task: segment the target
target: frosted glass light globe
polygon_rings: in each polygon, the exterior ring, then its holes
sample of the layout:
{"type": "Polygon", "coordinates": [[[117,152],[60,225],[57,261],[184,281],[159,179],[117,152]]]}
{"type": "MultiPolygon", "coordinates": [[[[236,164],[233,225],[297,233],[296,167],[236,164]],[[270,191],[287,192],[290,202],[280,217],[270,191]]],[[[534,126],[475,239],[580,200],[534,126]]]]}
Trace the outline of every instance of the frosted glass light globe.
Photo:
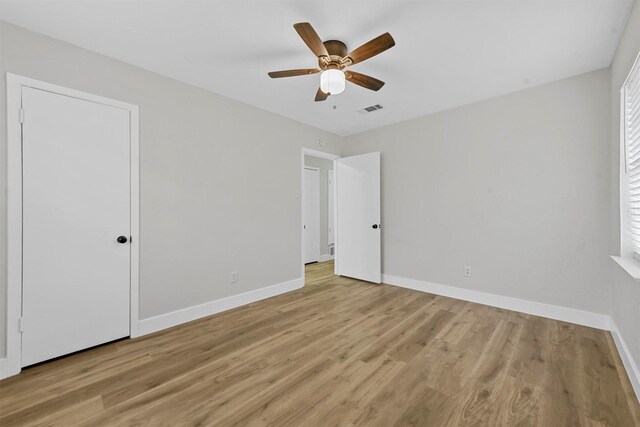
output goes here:
{"type": "Polygon", "coordinates": [[[324,93],[328,93],[332,95],[336,95],[342,93],[345,89],[345,77],[344,73],[340,70],[334,69],[329,69],[322,72],[320,78],[320,88],[324,93]]]}

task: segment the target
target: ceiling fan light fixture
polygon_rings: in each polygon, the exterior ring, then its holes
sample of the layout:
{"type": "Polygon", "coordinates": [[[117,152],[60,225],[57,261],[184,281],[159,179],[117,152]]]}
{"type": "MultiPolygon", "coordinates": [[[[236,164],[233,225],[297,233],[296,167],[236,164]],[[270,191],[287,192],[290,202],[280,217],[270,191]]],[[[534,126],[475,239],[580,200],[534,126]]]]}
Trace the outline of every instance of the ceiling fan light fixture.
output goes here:
{"type": "Polygon", "coordinates": [[[342,93],[345,89],[345,76],[344,72],[338,69],[327,69],[322,72],[320,76],[320,87],[323,92],[328,94],[335,95],[342,93]]]}
{"type": "Polygon", "coordinates": [[[326,101],[329,96],[342,93],[345,89],[345,82],[348,81],[369,90],[378,91],[384,86],[384,82],[369,76],[349,70],[343,71],[343,69],[364,61],[377,55],[394,46],[395,42],[393,38],[389,33],[384,33],[348,53],[346,44],[338,40],[328,40],[323,42],[311,25],[307,22],[294,23],[294,28],[300,37],[316,57],[318,61],[318,68],[308,69],[294,69],[268,72],[269,77],[273,78],[292,77],[320,73],[320,86],[316,92],[315,101],[319,102],[326,101]]]}

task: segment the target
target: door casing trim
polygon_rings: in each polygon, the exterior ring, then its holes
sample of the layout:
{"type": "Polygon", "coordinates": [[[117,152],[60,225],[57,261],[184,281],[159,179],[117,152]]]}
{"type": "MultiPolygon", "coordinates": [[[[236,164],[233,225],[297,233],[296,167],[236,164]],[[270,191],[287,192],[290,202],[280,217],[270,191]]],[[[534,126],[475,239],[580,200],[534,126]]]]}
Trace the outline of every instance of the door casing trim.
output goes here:
{"type": "Polygon", "coordinates": [[[21,336],[19,321],[22,309],[22,148],[22,128],[20,118],[20,111],[22,107],[22,87],[28,87],[127,110],[130,115],[130,171],[131,241],[130,288],[130,334],[132,338],[138,336],[139,312],[139,106],[65,87],[6,72],[7,92],[7,273],[6,328],[6,376],[17,375],[21,370],[21,336]]]}
{"type": "MultiPolygon", "coordinates": [[[[308,166],[305,165],[304,168],[306,170],[310,170],[316,172],[318,175],[318,181],[320,185],[320,168],[308,166]]],[[[305,227],[305,219],[304,214],[305,210],[303,205],[302,216],[303,229],[302,231],[304,235],[306,230],[305,227]]],[[[306,248],[303,248],[303,264],[307,265],[306,264],[306,248]]],[[[318,243],[320,243],[320,224],[318,225],[318,243]]],[[[305,187],[304,174],[303,177],[303,183],[302,192],[306,195],[304,191],[305,187]]],[[[320,259],[320,251],[318,248],[318,250],[318,263],[320,259]]],[[[319,215],[318,222],[321,223],[321,218],[319,215]]],[[[306,198],[302,200],[306,200],[306,198]]]]}

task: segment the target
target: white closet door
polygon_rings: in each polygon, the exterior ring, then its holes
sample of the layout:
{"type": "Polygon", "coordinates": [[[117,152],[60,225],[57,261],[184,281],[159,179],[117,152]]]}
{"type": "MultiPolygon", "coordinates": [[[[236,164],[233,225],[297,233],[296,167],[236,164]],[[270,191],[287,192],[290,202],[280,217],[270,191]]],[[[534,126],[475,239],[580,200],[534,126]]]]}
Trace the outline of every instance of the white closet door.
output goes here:
{"type": "Polygon", "coordinates": [[[380,152],[375,152],[339,159],[336,163],[337,197],[337,211],[336,274],[347,276],[380,284],[381,278],[380,193],[380,152]]]}
{"type": "Polygon", "coordinates": [[[23,135],[23,302],[22,367],[129,335],[130,265],[130,242],[118,243],[118,236],[130,239],[130,120],[129,111],[40,90],[25,87],[21,90],[24,114],[23,135]]]}
{"type": "Polygon", "coordinates": [[[305,240],[305,264],[319,261],[320,251],[320,188],[319,171],[315,169],[311,169],[305,168],[304,173],[304,222],[303,229],[305,240]]]}

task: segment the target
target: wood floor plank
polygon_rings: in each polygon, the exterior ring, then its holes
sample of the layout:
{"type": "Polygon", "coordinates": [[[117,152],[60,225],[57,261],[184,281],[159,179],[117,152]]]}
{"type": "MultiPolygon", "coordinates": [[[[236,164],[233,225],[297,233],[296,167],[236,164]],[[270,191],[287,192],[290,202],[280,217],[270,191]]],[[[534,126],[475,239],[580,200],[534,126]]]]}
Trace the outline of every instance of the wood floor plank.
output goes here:
{"type": "Polygon", "coordinates": [[[26,369],[19,375],[0,382],[0,426],[177,426],[285,425],[298,426],[543,426],[638,426],[640,408],[610,334],[604,331],[387,285],[377,285],[333,275],[333,262],[307,265],[305,288],[136,339],[119,341],[26,369]]]}
{"type": "Polygon", "coordinates": [[[525,382],[534,382],[543,377],[546,369],[546,363],[549,358],[548,347],[545,343],[545,339],[548,333],[549,321],[534,318],[523,325],[523,330],[520,339],[517,344],[514,356],[509,367],[509,374],[515,378],[519,379],[525,382]]]}
{"type": "Polygon", "coordinates": [[[516,350],[516,343],[520,337],[521,327],[518,323],[513,322],[509,320],[504,320],[499,323],[486,348],[482,358],[480,358],[475,369],[470,375],[473,379],[486,385],[495,387],[502,381],[507,373],[510,362],[516,350]]]}
{"type": "Polygon", "coordinates": [[[348,380],[343,393],[335,393],[333,389],[329,397],[322,402],[315,402],[305,417],[300,419],[300,425],[335,427],[344,425],[346,420],[354,419],[364,408],[367,403],[376,392],[381,389],[388,383],[405,367],[405,363],[393,361],[390,357],[366,363],[356,359],[355,363],[361,364],[362,368],[348,380]]]}
{"type": "MultiPolygon", "coordinates": [[[[511,377],[505,377],[504,382],[497,386],[492,386],[479,382],[471,384],[459,397],[443,405],[437,413],[433,415],[433,425],[470,426],[547,426],[539,422],[540,402],[542,391],[540,387],[523,383],[511,377]]],[[[554,426],[564,426],[564,424],[550,424],[554,426]]]]}
{"type": "Polygon", "coordinates": [[[420,353],[407,364],[383,387],[375,391],[372,396],[354,420],[354,424],[360,426],[376,425],[387,426],[393,425],[404,417],[414,417],[417,412],[435,412],[447,400],[447,396],[435,390],[428,385],[427,379],[437,367],[424,358],[424,354],[420,353]]]}
{"type": "Polygon", "coordinates": [[[0,406],[3,416],[17,412],[49,400],[54,396],[68,395],[72,392],[110,378],[118,373],[132,369],[137,369],[152,362],[152,360],[148,355],[145,355],[133,358],[120,358],[116,360],[121,363],[111,365],[106,363],[102,370],[95,371],[91,370],[83,374],[64,377],[58,381],[54,381],[44,387],[32,388],[21,392],[17,391],[10,396],[5,396],[5,400],[0,406]]]}
{"type": "Polygon", "coordinates": [[[454,313],[446,310],[438,310],[428,319],[415,330],[393,348],[389,353],[394,359],[403,361],[407,363],[409,362],[428,345],[449,322],[454,317],[454,313]]]}
{"type": "Polygon", "coordinates": [[[555,322],[550,324],[547,340],[549,347],[549,355],[543,383],[544,389],[541,416],[542,425],[553,423],[560,425],[578,426],[583,424],[584,410],[580,405],[579,393],[580,387],[578,375],[580,368],[577,361],[578,354],[575,330],[572,326],[559,322],[555,322]]]}
{"type": "Polygon", "coordinates": [[[101,397],[97,396],[95,397],[71,406],[63,408],[59,411],[51,413],[43,414],[43,419],[39,421],[37,420],[30,420],[36,426],[43,426],[60,425],[73,426],[92,414],[97,414],[104,410],[101,397]]]}

